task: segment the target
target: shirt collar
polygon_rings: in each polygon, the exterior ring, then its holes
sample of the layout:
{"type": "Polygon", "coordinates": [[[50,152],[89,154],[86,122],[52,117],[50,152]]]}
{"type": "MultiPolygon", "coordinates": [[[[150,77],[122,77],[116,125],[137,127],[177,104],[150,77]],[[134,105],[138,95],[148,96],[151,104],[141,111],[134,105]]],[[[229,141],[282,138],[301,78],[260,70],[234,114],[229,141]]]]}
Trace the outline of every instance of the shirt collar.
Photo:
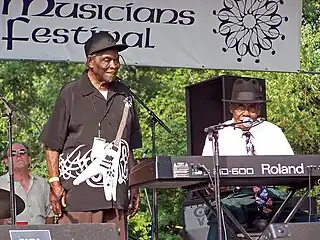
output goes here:
{"type": "Polygon", "coordinates": [[[79,79],[80,83],[80,88],[83,95],[84,96],[88,95],[92,93],[96,90],[90,81],[87,74],[87,71],[85,71],[80,77],[79,79]]]}
{"type": "MultiPolygon", "coordinates": [[[[80,83],[80,86],[83,96],[85,96],[89,95],[93,93],[101,94],[93,85],[88,77],[87,70],[83,72],[79,79],[80,83]]],[[[118,93],[126,95],[126,92],[124,88],[120,86],[123,86],[122,82],[121,84],[117,79],[114,81],[109,83],[108,95],[108,99],[113,95],[116,93],[118,93]]]]}
{"type": "MultiPolygon", "coordinates": [[[[37,176],[32,174],[33,173],[29,173],[31,181],[32,180],[36,180],[39,178],[37,176]]],[[[5,177],[9,182],[9,172],[8,172],[4,175],[5,177]]]]}

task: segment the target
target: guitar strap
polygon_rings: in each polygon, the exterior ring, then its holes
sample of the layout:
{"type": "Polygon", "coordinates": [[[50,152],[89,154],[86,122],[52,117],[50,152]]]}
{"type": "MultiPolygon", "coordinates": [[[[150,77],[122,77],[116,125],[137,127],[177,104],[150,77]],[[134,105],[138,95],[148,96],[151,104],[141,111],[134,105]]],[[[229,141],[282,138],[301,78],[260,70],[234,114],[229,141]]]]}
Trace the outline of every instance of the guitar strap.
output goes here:
{"type": "Polygon", "coordinates": [[[127,96],[124,101],[125,102],[123,111],[122,118],[119,125],[116,137],[116,143],[119,144],[121,139],[122,139],[124,129],[126,125],[127,120],[129,111],[130,108],[132,103],[132,99],[131,96],[127,96]],[[126,104],[127,103],[129,104],[126,104]]]}

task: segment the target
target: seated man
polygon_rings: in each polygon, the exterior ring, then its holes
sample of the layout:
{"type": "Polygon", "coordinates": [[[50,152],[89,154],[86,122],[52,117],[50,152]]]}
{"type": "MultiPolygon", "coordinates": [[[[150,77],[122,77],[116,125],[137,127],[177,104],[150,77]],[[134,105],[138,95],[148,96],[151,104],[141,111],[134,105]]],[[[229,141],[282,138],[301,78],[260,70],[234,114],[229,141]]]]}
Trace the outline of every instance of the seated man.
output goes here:
{"type": "MultiPolygon", "coordinates": [[[[30,225],[48,224],[52,224],[54,215],[50,208],[49,195],[50,188],[48,183],[41,177],[30,173],[29,168],[31,162],[31,158],[28,147],[24,144],[20,143],[13,143],[12,146],[13,172],[14,176],[15,192],[25,203],[25,208],[23,212],[16,216],[16,222],[26,222],[30,225]]],[[[10,190],[10,185],[9,175],[8,173],[0,177],[0,189],[10,190]]],[[[9,152],[8,147],[4,150],[4,158],[3,162],[8,170],[9,160],[8,158],[9,152]]],[[[11,224],[11,219],[0,219],[0,224],[11,224]]]]}
{"type": "MultiPolygon", "coordinates": [[[[240,123],[232,127],[226,127],[219,131],[219,137],[218,141],[219,147],[219,156],[225,156],[256,155],[293,155],[294,153],[281,129],[272,123],[265,121],[255,124],[241,123],[245,118],[256,119],[260,116],[261,104],[267,101],[263,99],[263,95],[258,81],[254,79],[248,81],[241,79],[237,79],[233,85],[232,96],[231,100],[222,100],[230,103],[229,108],[234,118],[226,122],[226,124],[233,123],[240,123]]],[[[222,204],[231,211],[241,225],[247,224],[249,212],[268,220],[274,211],[273,201],[285,199],[286,194],[275,189],[263,186],[257,186],[253,187],[241,187],[239,192],[227,198],[221,200],[222,204]]],[[[217,239],[217,222],[215,216],[208,208],[206,212],[210,227],[208,235],[208,240],[217,239]]],[[[212,143],[207,136],[202,156],[213,156],[212,143]]]]}

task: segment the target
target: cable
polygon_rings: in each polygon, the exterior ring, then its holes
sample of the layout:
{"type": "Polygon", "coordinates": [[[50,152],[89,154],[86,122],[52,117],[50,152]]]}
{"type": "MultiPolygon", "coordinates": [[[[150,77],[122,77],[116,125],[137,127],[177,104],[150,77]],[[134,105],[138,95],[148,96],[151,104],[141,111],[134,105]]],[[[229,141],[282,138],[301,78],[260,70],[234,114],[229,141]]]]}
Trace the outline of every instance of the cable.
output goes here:
{"type": "MultiPolygon", "coordinates": [[[[144,188],[144,191],[148,207],[149,213],[152,217],[152,211],[151,206],[148,195],[147,190],[148,189],[144,188]]],[[[142,159],[146,157],[147,153],[151,150],[150,149],[146,149],[143,154],[141,158],[142,158],[142,159]]],[[[137,160],[138,163],[141,163],[139,162],[141,161],[137,160]]]]}
{"type": "Polygon", "coordinates": [[[127,66],[126,62],[123,56],[119,54],[119,57],[123,60],[124,66],[127,66]]]}
{"type": "Polygon", "coordinates": [[[300,74],[305,74],[316,75],[320,74],[320,72],[314,71],[299,71],[300,74]]]}
{"type": "Polygon", "coordinates": [[[151,215],[152,215],[152,211],[150,202],[148,196],[147,190],[145,187],[144,190],[145,194],[148,207],[149,213],[151,215]]]}
{"type": "Polygon", "coordinates": [[[229,239],[227,238],[227,234],[225,220],[223,212],[221,214],[222,219],[222,223],[224,231],[224,237],[225,235],[224,239],[229,239]]]}
{"type": "Polygon", "coordinates": [[[201,164],[199,164],[198,167],[199,170],[204,170],[208,175],[211,183],[214,187],[214,182],[211,176],[210,171],[206,168],[207,167],[201,164]]]}
{"type": "MultiPolygon", "coordinates": [[[[148,207],[149,213],[152,219],[153,213],[152,215],[152,210],[148,195],[147,189],[145,188],[144,187],[144,192],[146,199],[148,207]]],[[[147,148],[143,153],[142,157],[141,157],[142,159],[146,157],[147,153],[151,150],[147,148]]],[[[149,230],[148,224],[147,229],[148,235],[152,230],[152,226],[149,230]]],[[[153,235],[152,232],[150,238],[147,239],[153,239],[153,235]]],[[[138,161],[137,159],[138,164],[140,163],[139,159],[138,161]]]]}
{"type": "Polygon", "coordinates": [[[310,195],[311,187],[311,179],[312,167],[314,166],[307,166],[308,172],[308,179],[309,195],[309,211],[308,222],[311,222],[311,215],[312,207],[312,203],[310,195]]]}
{"type": "MultiPolygon", "coordinates": [[[[201,164],[199,164],[198,167],[199,170],[204,170],[208,175],[211,183],[214,187],[214,181],[213,183],[212,177],[209,170],[207,169],[205,165],[201,164]]],[[[223,212],[222,208],[221,210],[222,212],[219,213],[221,217],[223,228],[224,233],[225,237],[226,240],[227,238],[227,234],[225,220],[223,212]]]]}

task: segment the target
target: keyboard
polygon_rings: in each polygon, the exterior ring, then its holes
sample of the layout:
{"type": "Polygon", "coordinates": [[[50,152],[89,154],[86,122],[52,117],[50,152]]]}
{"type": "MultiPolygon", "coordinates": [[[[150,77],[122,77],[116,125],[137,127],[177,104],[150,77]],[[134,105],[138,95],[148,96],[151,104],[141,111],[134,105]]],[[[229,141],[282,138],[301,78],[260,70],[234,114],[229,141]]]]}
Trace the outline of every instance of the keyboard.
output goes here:
{"type": "MultiPolygon", "coordinates": [[[[288,156],[284,155],[274,156],[219,156],[220,176],[220,186],[245,186],[258,185],[287,186],[300,184],[308,186],[309,180],[316,184],[320,176],[320,155],[292,155],[288,156]]],[[[140,163],[131,169],[129,176],[129,186],[152,188],[175,188],[188,187],[200,184],[205,184],[210,182],[209,175],[213,181],[214,173],[214,164],[213,157],[207,156],[158,156],[151,158],[147,158],[139,159],[140,163]]]]}

